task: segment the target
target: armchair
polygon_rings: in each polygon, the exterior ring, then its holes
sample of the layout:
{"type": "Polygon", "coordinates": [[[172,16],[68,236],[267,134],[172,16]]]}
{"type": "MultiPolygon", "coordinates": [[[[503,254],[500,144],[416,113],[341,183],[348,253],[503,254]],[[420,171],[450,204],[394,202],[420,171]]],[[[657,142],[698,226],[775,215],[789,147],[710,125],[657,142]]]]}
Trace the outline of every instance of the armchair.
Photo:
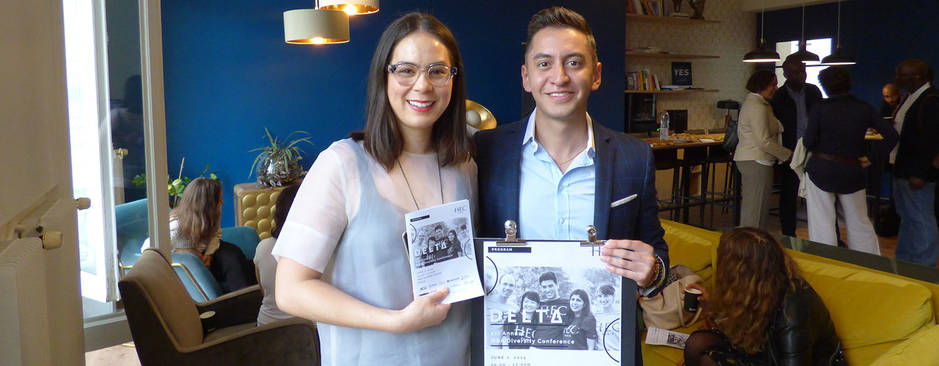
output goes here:
{"type": "Polygon", "coordinates": [[[142,254],[128,274],[118,283],[134,342],[142,365],[203,365],[216,364],[247,365],[264,364],[287,365],[318,365],[320,361],[318,336],[314,323],[301,319],[284,320],[262,326],[255,326],[262,295],[257,285],[224,295],[208,302],[196,303],[192,299],[162,253],[154,249],[148,249],[142,254]]]}
{"type": "Polygon", "coordinates": [[[149,237],[148,214],[147,198],[136,200],[136,201],[120,204],[115,207],[115,218],[118,256],[119,270],[119,274],[122,276],[130,269],[141,255],[140,250],[141,244],[149,237]]]}
{"type": "MultiPolygon", "coordinates": [[[[223,294],[221,287],[209,270],[198,257],[190,253],[182,252],[177,252],[172,254],[172,266],[183,283],[187,291],[195,301],[207,301],[217,298],[223,294]]],[[[246,226],[222,228],[222,240],[232,243],[241,249],[249,260],[253,259],[256,248],[259,241],[259,236],[253,228],[246,226]]]]}

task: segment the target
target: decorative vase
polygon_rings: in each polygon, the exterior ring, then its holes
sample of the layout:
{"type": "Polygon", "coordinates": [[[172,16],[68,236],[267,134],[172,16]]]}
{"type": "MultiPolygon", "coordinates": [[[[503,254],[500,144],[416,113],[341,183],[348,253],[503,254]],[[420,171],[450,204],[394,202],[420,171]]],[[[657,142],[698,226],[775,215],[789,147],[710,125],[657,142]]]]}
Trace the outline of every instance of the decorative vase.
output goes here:
{"type": "Polygon", "coordinates": [[[689,0],[689,3],[694,11],[694,15],[690,18],[695,19],[704,19],[703,14],[704,7],[707,0],[689,0]]]}
{"type": "Polygon", "coordinates": [[[298,179],[301,172],[301,168],[296,160],[287,159],[283,154],[273,154],[275,155],[264,154],[259,161],[257,173],[258,183],[267,187],[278,187],[288,185],[298,179]]]}

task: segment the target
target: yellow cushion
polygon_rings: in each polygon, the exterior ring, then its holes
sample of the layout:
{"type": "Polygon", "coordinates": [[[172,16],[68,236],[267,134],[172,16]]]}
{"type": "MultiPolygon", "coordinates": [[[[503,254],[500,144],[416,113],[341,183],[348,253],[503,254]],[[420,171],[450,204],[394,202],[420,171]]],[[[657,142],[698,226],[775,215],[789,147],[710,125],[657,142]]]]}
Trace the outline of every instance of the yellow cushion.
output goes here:
{"type": "MultiPolygon", "coordinates": [[[[901,343],[903,341],[893,341],[884,343],[866,346],[845,350],[845,358],[848,365],[869,365],[876,360],[883,354],[895,346],[901,343]]],[[[919,364],[909,364],[910,366],[919,364]]]]}
{"type": "MultiPolygon", "coordinates": [[[[716,246],[721,233],[674,222],[666,220],[660,220],[665,232],[664,238],[669,247],[669,257],[672,265],[679,264],[685,265],[696,272],[708,269],[711,265],[710,251],[712,246],[716,246]]],[[[711,271],[706,273],[699,273],[702,277],[706,279],[705,274],[710,278],[711,271]]]]}
{"type": "Polygon", "coordinates": [[[875,366],[939,365],[939,327],[935,326],[914,335],[905,341],[896,345],[883,354],[870,365],[875,366]]]}
{"type": "Polygon", "coordinates": [[[924,287],[910,281],[885,276],[870,271],[847,268],[805,259],[796,259],[802,274],[821,297],[830,313],[837,332],[846,349],[900,340],[904,339],[933,322],[931,292],[924,287]]]}

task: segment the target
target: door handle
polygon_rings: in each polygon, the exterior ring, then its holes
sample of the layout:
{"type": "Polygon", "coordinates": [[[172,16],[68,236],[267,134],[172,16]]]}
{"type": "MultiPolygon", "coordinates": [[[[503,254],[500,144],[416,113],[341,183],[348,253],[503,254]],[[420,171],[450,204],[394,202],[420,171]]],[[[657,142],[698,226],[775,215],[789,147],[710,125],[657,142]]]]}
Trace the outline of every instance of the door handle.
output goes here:
{"type": "Polygon", "coordinates": [[[75,204],[75,208],[78,210],[83,210],[88,209],[91,205],[91,201],[89,198],[85,197],[80,197],[74,200],[75,204]]]}

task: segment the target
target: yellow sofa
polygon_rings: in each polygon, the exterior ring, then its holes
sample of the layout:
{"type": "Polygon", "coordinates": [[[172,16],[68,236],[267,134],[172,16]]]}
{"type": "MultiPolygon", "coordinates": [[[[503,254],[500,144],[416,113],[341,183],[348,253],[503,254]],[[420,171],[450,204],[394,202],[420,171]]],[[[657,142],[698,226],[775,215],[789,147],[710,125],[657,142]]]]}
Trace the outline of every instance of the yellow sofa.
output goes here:
{"type": "MultiPolygon", "coordinates": [[[[939,285],[787,249],[788,253],[796,260],[803,276],[819,294],[829,310],[837,332],[842,341],[847,361],[851,365],[939,365],[939,329],[936,325],[939,308],[939,285]]],[[[716,256],[716,248],[721,233],[663,220],[671,263],[685,265],[701,275],[707,288],[713,288],[713,263],[716,256]]],[[[642,343],[642,349],[645,366],[676,365],[682,361],[682,350],[664,346],[652,346],[642,343]]],[[[690,334],[700,323],[676,331],[690,334]]]]}

